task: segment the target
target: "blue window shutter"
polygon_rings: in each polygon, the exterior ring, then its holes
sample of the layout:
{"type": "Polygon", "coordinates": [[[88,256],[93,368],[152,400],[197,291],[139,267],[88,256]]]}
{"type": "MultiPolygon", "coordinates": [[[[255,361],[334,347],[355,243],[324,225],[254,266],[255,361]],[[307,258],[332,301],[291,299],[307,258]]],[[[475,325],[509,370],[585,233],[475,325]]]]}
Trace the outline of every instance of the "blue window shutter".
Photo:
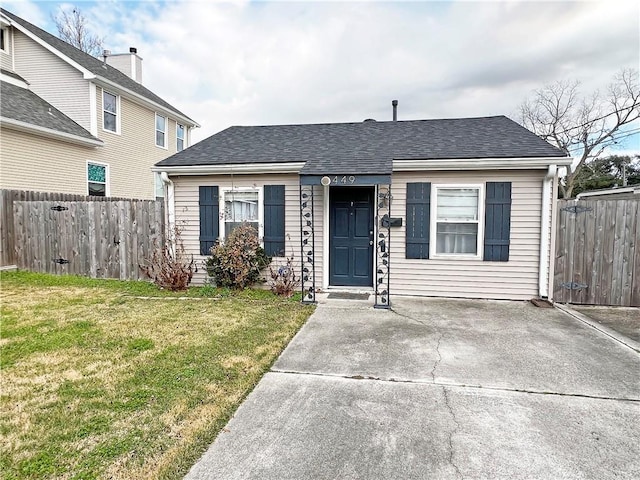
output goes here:
{"type": "Polygon", "coordinates": [[[511,206],[511,194],[512,186],[511,182],[486,182],[485,220],[484,243],[484,261],[509,261],[510,228],[511,206]]]}
{"type": "Polygon", "coordinates": [[[430,222],[430,207],[431,183],[407,183],[406,190],[406,258],[410,259],[429,259],[430,222]]]}
{"type": "Polygon", "coordinates": [[[200,234],[199,238],[200,244],[200,254],[205,256],[210,255],[210,249],[215,243],[219,236],[219,193],[218,186],[199,186],[199,214],[200,234]]]}
{"type": "Polygon", "coordinates": [[[285,248],[285,185],[264,185],[264,245],[265,253],[269,256],[283,256],[285,248]]]}

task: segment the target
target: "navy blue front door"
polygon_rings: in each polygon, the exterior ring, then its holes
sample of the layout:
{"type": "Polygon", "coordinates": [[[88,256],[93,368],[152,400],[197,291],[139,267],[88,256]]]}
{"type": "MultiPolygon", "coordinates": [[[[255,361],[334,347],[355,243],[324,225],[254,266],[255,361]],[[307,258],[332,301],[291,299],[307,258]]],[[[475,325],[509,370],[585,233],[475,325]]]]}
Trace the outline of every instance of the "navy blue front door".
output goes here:
{"type": "Polygon", "coordinates": [[[364,286],[371,287],[373,283],[373,211],[374,187],[333,187],[330,189],[329,232],[330,239],[329,246],[329,282],[331,286],[364,286]]]}

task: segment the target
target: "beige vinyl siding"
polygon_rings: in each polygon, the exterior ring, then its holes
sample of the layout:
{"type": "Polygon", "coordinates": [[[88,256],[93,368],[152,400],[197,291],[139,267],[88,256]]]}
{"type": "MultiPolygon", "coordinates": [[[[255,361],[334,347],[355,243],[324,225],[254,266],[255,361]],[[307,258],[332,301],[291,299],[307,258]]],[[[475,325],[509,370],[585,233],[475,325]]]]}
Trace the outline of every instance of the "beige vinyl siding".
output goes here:
{"type": "Polygon", "coordinates": [[[543,171],[486,172],[439,172],[409,173],[403,172],[394,174],[392,189],[393,199],[391,216],[406,217],[406,182],[431,182],[432,186],[438,184],[476,184],[491,181],[512,181],[512,196],[510,254],[508,262],[485,262],[481,260],[449,259],[405,259],[405,221],[402,228],[392,229],[390,250],[391,294],[498,299],[526,300],[538,295],[538,284],[540,228],[543,171]]]}
{"type": "Polygon", "coordinates": [[[89,88],[87,80],[83,79],[82,73],[62,60],[46,49],[19,31],[15,31],[14,37],[15,47],[15,71],[29,82],[32,91],[63,112],[83,127],[90,131],[89,88]]]}
{"type": "MultiPolygon", "coordinates": [[[[404,218],[402,227],[392,229],[390,244],[391,295],[404,295],[524,300],[538,296],[538,283],[543,171],[488,171],[484,172],[400,172],[393,175],[391,216],[404,218]],[[434,185],[457,184],[483,184],[489,181],[512,181],[512,207],[510,241],[510,256],[508,262],[486,262],[478,260],[436,258],[423,260],[405,258],[406,182],[430,182],[434,185]]],[[[220,188],[261,186],[269,184],[286,184],[286,252],[294,254],[298,269],[300,264],[299,176],[295,174],[285,175],[188,176],[174,177],[176,222],[184,228],[183,236],[187,249],[202,266],[204,258],[199,255],[199,225],[198,186],[203,185],[216,185],[220,188]]],[[[315,187],[315,235],[316,287],[323,288],[324,249],[323,244],[323,189],[315,187]]],[[[204,271],[200,271],[193,280],[199,284],[205,279],[204,271]]]]}
{"type": "MultiPolygon", "coordinates": [[[[110,165],[112,182],[111,191],[111,196],[131,197],[149,199],[155,198],[155,190],[154,175],[151,168],[154,164],[176,152],[176,121],[169,117],[167,123],[167,149],[155,146],[155,111],[142,106],[120,95],[120,109],[118,113],[120,124],[120,134],[103,130],[103,89],[97,86],[96,95],[98,136],[106,145],[97,151],[93,159],[110,165]]],[[[110,90],[105,90],[111,93],[117,94],[117,92],[110,90]]]]}
{"type": "Polygon", "coordinates": [[[11,129],[3,126],[0,130],[0,148],[2,160],[0,164],[0,188],[79,194],[87,195],[86,163],[94,154],[98,147],[86,147],[11,129]]]}
{"type": "MultiPolygon", "coordinates": [[[[267,185],[285,185],[285,230],[287,234],[285,242],[285,252],[287,256],[294,255],[297,268],[300,269],[300,226],[299,193],[299,176],[295,174],[209,176],[181,176],[171,177],[175,188],[175,204],[176,222],[179,227],[183,228],[183,240],[189,254],[193,254],[199,266],[199,271],[194,277],[194,283],[198,284],[203,282],[206,277],[203,266],[205,258],[200,255],[199,236],[199,186],[218,186],[222,196],[222,190],[227,188],[260,187],[267,185]]],[[[322,188],[316,187],[314,199],[315,217],[315,242],[316,274],[316,286],[321,289],[322,283],[323,246],[322,213],[322,188]]],[[[283,262],[284,258],[275,258],[274,262],[283,262]]]]}

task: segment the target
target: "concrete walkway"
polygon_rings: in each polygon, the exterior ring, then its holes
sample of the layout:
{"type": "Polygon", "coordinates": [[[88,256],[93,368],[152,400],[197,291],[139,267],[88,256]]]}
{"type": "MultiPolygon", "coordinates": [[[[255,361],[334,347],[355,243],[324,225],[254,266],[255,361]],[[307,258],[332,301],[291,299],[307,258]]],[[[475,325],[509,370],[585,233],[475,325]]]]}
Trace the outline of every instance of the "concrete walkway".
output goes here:
{"type": "Polygon", "coordinates": [[[324,301],[251,394],[208,451],[187,475],[188,479],[354,479],[490,478],[575,479],[640,478],[640,354],[557,309],[537,308],[525,302],[512,302],[395,298],[393,311],[374,310],[369,302],[324,301]]]}

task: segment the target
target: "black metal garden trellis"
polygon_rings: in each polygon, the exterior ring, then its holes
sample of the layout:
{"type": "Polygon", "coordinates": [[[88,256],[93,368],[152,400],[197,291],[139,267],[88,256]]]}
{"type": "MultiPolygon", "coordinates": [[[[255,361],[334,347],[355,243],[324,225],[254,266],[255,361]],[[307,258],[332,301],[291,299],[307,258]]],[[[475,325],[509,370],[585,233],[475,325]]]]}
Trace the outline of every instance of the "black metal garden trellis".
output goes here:
{"type": "Polygon", "coordinates": [[[390,258],[390,228],[391,224],[390,217],[391,202],[392,198],[390,185],[378,185],[376,199],[376,215],[375,219],[377,227],[377,238],[375,242],[375,301],[374,308],[391,309],[389,294],[390,288],[390,278],[389,274],[390,258]]]}
{"type": "Polygon", "coordinates": [[[304,185],[300,184],[300,227],[302,276],[301,274],[302,303],[308,304],[312,304],[316,302],[315,268],[315,243],[314,220],[314,189],[313,185],[304,185]]]}

